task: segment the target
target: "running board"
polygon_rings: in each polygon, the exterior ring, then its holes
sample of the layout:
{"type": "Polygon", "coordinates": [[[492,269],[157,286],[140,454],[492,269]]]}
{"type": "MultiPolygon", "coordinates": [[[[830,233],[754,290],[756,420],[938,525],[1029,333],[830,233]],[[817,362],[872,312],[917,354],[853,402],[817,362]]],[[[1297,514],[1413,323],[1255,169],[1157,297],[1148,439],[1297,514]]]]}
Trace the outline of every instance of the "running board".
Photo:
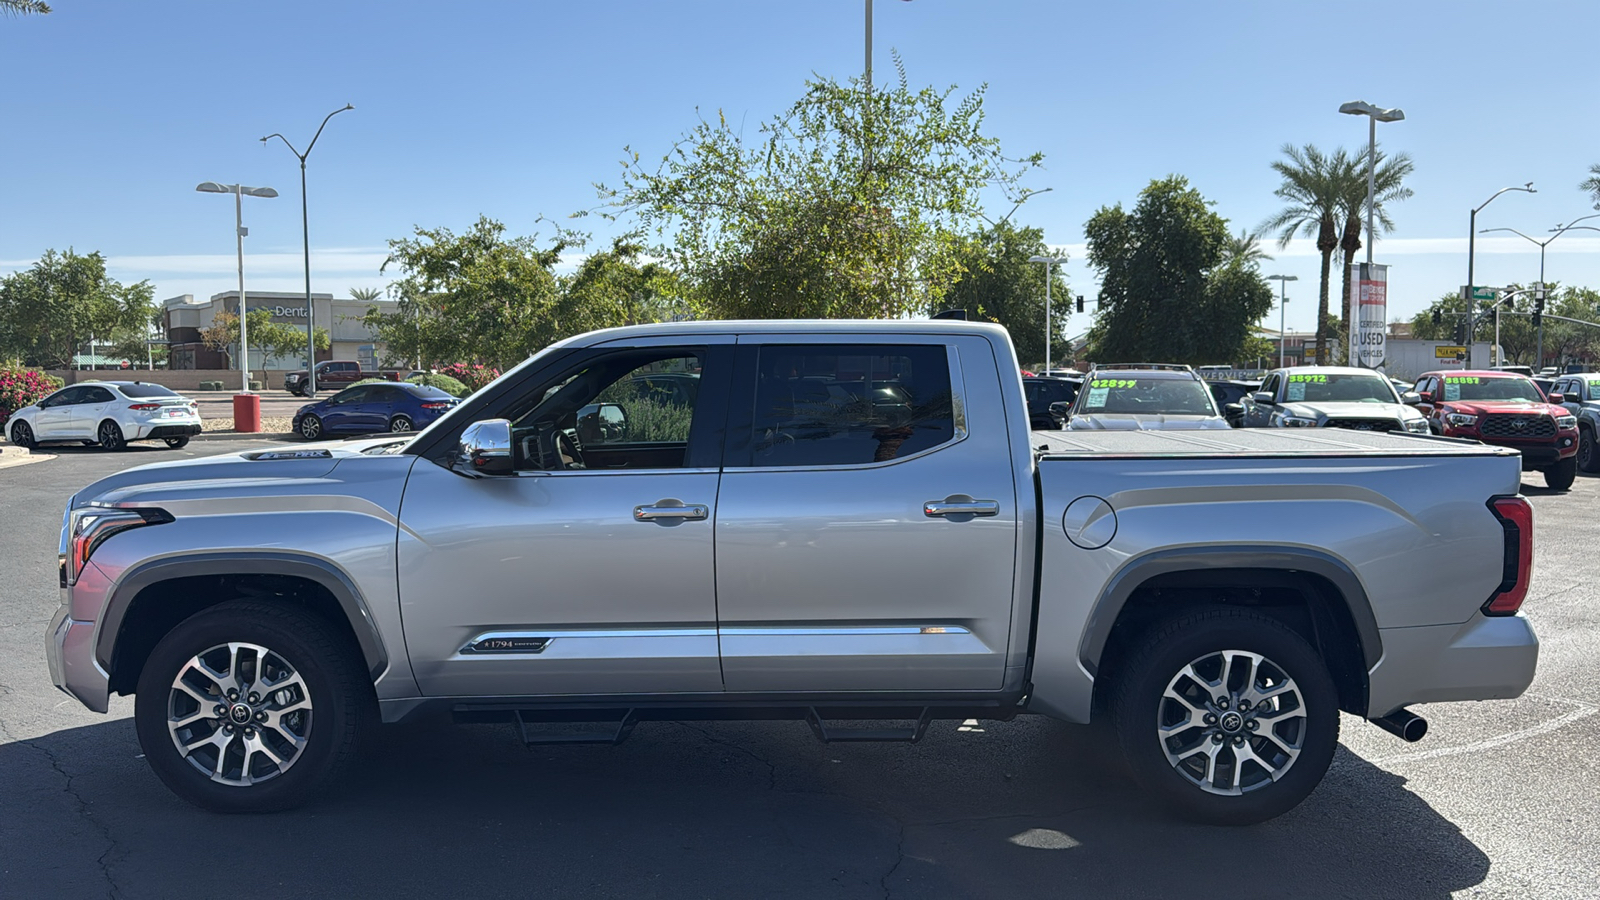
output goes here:
{"type": "Polygon", "coordinates": [[[916,743],[922,739],[933,717],[933,708],[924,707],[912,726],[904,728],[831,728],[826,725],[815,706],[807,710],[806,719],[816,737],[823,743],[848,742],[893,742],[916,743]]]}
{"type": "MultiPolygon", "coordinates": [[[[513,721],[523,742],[528,746],[571,744],[599,744],[620,745],[631,735],[638,721],[635,711],[630,709],[608,730],[568,732],[540,732],[539,725],[565,724],[546,721],[532,721],[525,719],[520,710],[513,710],[513,721]]],[[[613,725],[610,721],[582,724],[613,725]]]]}

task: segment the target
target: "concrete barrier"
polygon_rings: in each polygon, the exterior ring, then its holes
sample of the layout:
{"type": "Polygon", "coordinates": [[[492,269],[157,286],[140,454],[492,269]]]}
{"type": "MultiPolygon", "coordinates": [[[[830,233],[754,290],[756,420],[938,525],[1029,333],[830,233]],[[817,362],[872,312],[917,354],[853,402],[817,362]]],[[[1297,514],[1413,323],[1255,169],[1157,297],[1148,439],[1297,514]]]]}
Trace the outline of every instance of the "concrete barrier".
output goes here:
{"type": "MultiPolygon", "coordinates": [[[[48,370],[48,374],[62,379],[68,385],[92,380],[105,381],[138,381],[162,385],[176,391],[197,391],[201,389],[201,382],[221,381],[227,390],[238,390],[240,386],[240,373],[236,370],[164,370],[130,369],[122,370],[100,369],[71,369],[67,370],[48,370]]],[[[252,370],[252,381],[259,382],[262,390],[282,390],[284,376],[289,370],[252,370]]]]}

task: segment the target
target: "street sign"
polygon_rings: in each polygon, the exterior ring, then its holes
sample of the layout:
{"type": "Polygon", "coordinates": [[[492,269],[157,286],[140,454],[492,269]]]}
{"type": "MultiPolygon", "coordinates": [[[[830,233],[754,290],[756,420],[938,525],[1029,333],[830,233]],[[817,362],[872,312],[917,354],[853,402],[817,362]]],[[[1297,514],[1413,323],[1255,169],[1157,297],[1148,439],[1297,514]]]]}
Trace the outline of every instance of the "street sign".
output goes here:
{"type": "Polygon", "coordinates": [[[1442,359],[1455,360],[1464,359],[1467,353],[1467,348],[1463,346],[1440,345],[1435,347],[1435,353],[1436,359],[1442,359]]]}
{"type": "Polygon", "coordinates": [[[1501,289],[1492,287],[1476,286],[1472,287],[1462,286],[1460,290],[1462,298],[1477,301],[1493,301],[1497,299],[1501,289]]]}

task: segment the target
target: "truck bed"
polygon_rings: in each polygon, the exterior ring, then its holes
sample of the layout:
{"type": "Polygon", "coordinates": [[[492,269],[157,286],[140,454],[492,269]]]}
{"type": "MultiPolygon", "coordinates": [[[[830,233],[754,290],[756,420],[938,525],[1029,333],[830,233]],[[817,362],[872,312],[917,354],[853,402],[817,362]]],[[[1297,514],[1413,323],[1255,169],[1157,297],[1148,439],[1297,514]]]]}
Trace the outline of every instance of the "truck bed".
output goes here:
{"type": "Polygon", "coordinates": [[[1459,439],[1358,431],[1346,429],[1236,429],[1229,431],[1144,431],[1112,432],[1032,431],[1030,443],[1038,459],[1079,458],[1091,454],[1100,458],[1110,457],[1283,456],[1515,456],[1514,450],[1459,439]]]}

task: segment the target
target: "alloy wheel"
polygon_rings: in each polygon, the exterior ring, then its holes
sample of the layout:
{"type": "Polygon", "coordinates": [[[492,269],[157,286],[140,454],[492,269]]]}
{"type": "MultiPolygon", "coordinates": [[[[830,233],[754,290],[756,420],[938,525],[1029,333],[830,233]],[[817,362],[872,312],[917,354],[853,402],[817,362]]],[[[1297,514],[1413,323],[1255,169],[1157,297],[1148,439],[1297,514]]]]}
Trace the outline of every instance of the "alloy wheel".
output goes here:
{"type": "Polygon", "coordinates": [[[119,450],[123,448],[125,442],[121,430],[114,422],[106,421],[101,424],[98,430],[98,441],[101,447],[108,450],[119,450]]]}
{"type": "Polygon", "coordinates": [[[12,433],[12,442],[18,446],[27,449],[32,448],[35,444],[31,428],[27,422],[18,422],[13,426],[12,433]]]}
{"type": "Polygon", "coordinates": [[[248,786],[277,777],[290,769],[305,751],[312,724],[312,704],[307,684],[291,664],[279,654],[259,644],[232,642],[211,647],[195,655],[183,666],[172,683],[167,706],[168,730],[181,757],[212,781],[231,786],[248,786]]]}
{"type": "Polygon", "coordinates": [[[1261,654],[1242,650],[1220,650],[1193,660],[1170,679],[1157,708],[1157,735],[1170,765],[1184,778],[1208,793],[1235,796],[1269,785],[1283,777],[1298,759],[1306,737],[1307,712],[1300,688],[1282,668],[1261,654]]]}
{"type": "Polygon", "coordinates": [[[314,415],[308,415],[302,421],[300,425],[300,434],[307,440],[314,440],[319,436],[322,429],[322,425],[319,418],[314,415]]]}
{"type": "Polygon", "coordinates": [[[409,432],[413,430],[413,424],[409,417],[401,415],[392,419],[390,423],[390,429],[391,433],[396,433],[409,432]]]}

